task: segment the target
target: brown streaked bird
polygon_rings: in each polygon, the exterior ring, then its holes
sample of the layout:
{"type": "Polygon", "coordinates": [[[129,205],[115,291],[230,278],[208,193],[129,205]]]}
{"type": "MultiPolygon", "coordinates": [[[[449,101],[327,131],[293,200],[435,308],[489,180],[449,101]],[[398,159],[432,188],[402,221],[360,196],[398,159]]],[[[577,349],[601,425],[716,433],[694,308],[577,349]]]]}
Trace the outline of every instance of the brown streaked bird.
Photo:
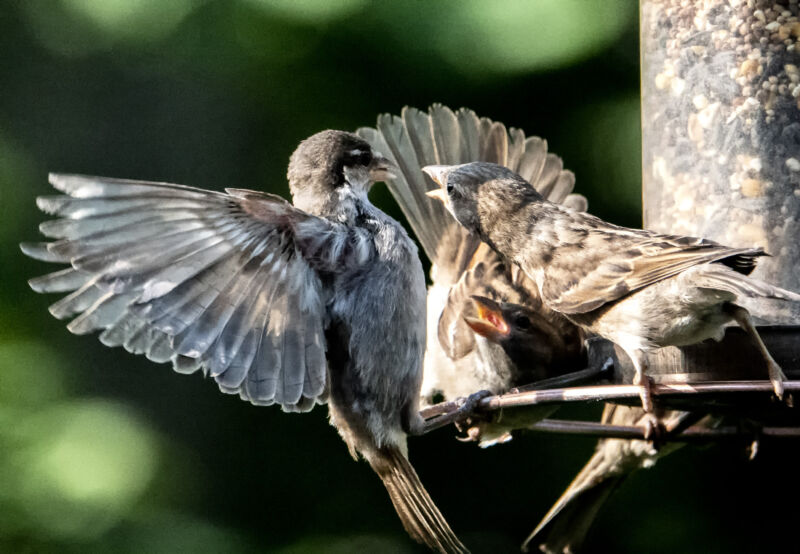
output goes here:
{"type": "Polygon", "coordinates": [[[642,385],[642,403],[646,411],[652,412],[650,381],[646,376],[646,352],[659,347],[690,345],[709,338],[720,340],[724,334],[724,326],[735,320],[751,338],[763,357],[776,395],[782,399],[785,376],[762,342],[747,310],[737,303],[738,297],[766,297],[788,301],[800,301],[800,295],[748,277],[759,257],[766,254],[761,248],[732,248],[701,238],[665,235],[649,231],[621,227],[546,200],[524,178],[505,167],[487,162],[447,166],[440,165],[423,168],[441,187],[429,193],[443,201],[455,218],[468,230],[475,233],[507,260],[519,266],[536,284],[545,306],[565,316],[576,324],[619,345],[632,360],[636,369],[636,383],[642,385]]]}
{"type": "MultiPolygon", "coordinates": [[[[572,554],[580,552],[591,527],[606,501],[630,474],[640,469],[652,467],[657,461],[681,448],[685,443],[669,442],[656,449],[651,441],[619,439],[600,439],[592,456],[522,545],[522,550],[527,551],[531,548],[549,554],[572,554]]],[[[648,415],[642,408],[610,404],[606,404],[601,419],[603,423],[626,426],[646,426],[648,415]]],[[[668,411],[660,416],[660,420],[667,428],[680,422],[688,413],[678,411],[668,411]]],[[[713,427],[719,419],[707,417],[698,424],[713,427]]]]}
{"type": "Polygon", "coordinates": [[[421,401],[430,404],[436,398],[453,399],[484,390],[501,393],[513,387],[566,371],[582,368],[582,339],[576,326],[565,318],[543,306],[533,283],[518,269],[505,263],[474,234],[461,227],[441,204],[425,196],[433,184],[420,168],[429,164],[453,164],[479,160],[494,162],[521,172],[549,200],[586,210],[586,198],[572,193],[575,175],[563,168],[561,158],[547,151],[547,142],[537,137],[526,137],[522,131],[476,115],[473,111],[463,108],[455,111],[436,103],[426,113],[406,106],[400,116],[381,115],[375,129],[361,128],[358,133],[395,163],[399,170],[387,183],[432,264],[427,301],[428,329],[421,401]],[[470,327],[467,318],[477,316],[474,295],[504,304],[516,304],[531,317],[531,329],[514,336],[532,340],[523,346],[499,335],[488,337],[470,327]]]}
{"type": "Polygon", "coordinates": [[[424,488],[408,460],[406,437],[425,427],[418,411],[425,338],[425,279],[417,249],[400,224],[373,206],[366,196],[373,181],[386,179],[391,164],[355,134],[326,130],[303,141],[291,156],[287,175],[294,203],[257,191],[228,189],[226,194],[178,185],[69,175],[51,175],[50,182],[65,195],[38,198],[39,208],[60,218],[42,224],[40,230],[55,242],[21,245],[26,254],[45,261],[68,264],[68,268],[30,281],[38,292],[71,292],[49,308],[57,318],[74,317],[67,328],[78,335],[98,330],[104,345],[119,346],[157,362],[171,361],[176,372],[189,373],[200,370],[217,382],[221,390],[260,405],[278,404],[286,411],[308,411],[316,404],[328,403],[330,418],[354,457],[363,456],[383,481],[403,525],[412,538],[441,553],[467,552],[424,488]]]}

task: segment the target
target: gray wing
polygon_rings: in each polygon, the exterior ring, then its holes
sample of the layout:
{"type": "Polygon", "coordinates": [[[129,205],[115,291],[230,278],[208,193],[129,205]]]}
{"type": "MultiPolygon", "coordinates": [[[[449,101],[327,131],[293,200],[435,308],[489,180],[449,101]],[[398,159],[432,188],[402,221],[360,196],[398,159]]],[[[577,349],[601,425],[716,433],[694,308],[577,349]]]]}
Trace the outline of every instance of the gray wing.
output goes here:
{"type": "Polygon", "coordinates": [[[324,247],[316,237],[335,237],[333,224],[298,210],[279,197],[250,191],[232,190],[227,194],[177,185],[68,175],[50,175],[50,183],[65,195],[38,198],[39,209],[61,218],[42,223],[40,230],[54,242],[21,245],[25,254],[44,261],[69,264],[67,268],[29,281],[36,292],[69,292],[49,309],[59,319],[74,317],[67,328],[78,335],[100,330],[100,341],[109,346],[120,346],[157,362],[171,361],[176,372],[191,373],[198,370],[215,379],[223,393],[236,393],[255,404],[279,404],[286,411],[303,411],[324,400],[327,373],[324,338],[325,292],[313,264],[323,262],[306,259],[300,243],[313,243],[317,251],[324,247]]]}

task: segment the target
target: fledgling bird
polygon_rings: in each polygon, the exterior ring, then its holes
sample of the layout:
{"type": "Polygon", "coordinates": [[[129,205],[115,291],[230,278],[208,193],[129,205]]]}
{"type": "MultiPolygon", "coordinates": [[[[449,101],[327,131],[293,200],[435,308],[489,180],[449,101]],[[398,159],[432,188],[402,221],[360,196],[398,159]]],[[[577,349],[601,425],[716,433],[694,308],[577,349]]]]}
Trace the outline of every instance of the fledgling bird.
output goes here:
{"type": "Polygon", "coordinates": [[[636,369],[635,383],[642,385],[642,402],[646,412],[652,412],[650,380],[646,377],[646,352],[659,347],[690,345],[709,338],[720,340],[724,334],[724,326],[731,321],[738,323],[752,339],[763,357],[776,395],[782,399],[785,376],[762,342],[747,310],[736,303],[739,297],[764,297],[800,302],[800,295],[747,277],[764,251],[759,248],[733,248],[700,238],[665,235],[649,231],[616,226],[593,216],[547,201],[526,180],[507,168],[490,163],[471,163],[452,166],[430,166],[423,169],[441,186],[429,193],[443,201],[454,216],[466,229],[475,233],[507,260],[519,266],[536,284],[545,305],[588,331],[606,338],[620,346],[630,357],[636,369]]]}
{"type": "Polygon", "coordinates": [[[543,306],[533,283],[518,269],[505,263],[475,235],[458,224],[442,205],[426,196],[433,183],[421,170],[422,166],[432,164],[455,164],[476,161],[495,162],[523,174],[548,200],[586,210],[585,197],[571,193],[574,186],[574,173],[564,169],[561,158],[547,151],[547,142],[538,137],[526,137],[522,131],[477,115],[464,107],[455,111],[436,103],[426,112],[406,106],[399,117],[386,114],[379,117],[376,128],[359,128],[359,134],[394,162],[399,170],[386,182],[432,264],[427,301],[428,330],[422,391],[423,404],[431,404],[439,397],[450,400],[484,390],[496,393],[568,370],[582,368],[583,343],[577,327],[565,318],[543,306]],[[473,295],[508,305],[517,304],[530,320],[530,328],[517,335],[503,337],[500,333],[489,337],[469,326],[468,319],[479,317],[473,295]]]}
{"type": "Polygon", "coordinates": [[[100,329],[103,344],[123,347],[157,362],[172,361],[175,370],[186,374],[199,370],[215,379],[221,390],[260,405],[278,404],[286,411],[304,411],[327,401],[331,419],[353,456],[362,455],[381,478],[407,532],[417,541],[443,553],[466,552],[422,485],[407,458],[406,434],[419,432],[424,424],[418,412],[425,333],[425,278],[416,247],[400,224],[373,206],[366,196],[373,181],[386,179],[391,164],[354,133],[327,130],[304,140],[291,156],[287,175],[294,204],[270,194],[236,188],[220,193],[185,186],[72,175],[50,175],[51,184],[66,195],[38,198],[41,210],[61,217],[39,228],[55,242],[22,245],[23,252],[40,260],[70,264],[68,268],[30,281],[37,292],[72,292],[49,309],[59,319],[76,315],[67,328],[78,335],[100,329]]]}

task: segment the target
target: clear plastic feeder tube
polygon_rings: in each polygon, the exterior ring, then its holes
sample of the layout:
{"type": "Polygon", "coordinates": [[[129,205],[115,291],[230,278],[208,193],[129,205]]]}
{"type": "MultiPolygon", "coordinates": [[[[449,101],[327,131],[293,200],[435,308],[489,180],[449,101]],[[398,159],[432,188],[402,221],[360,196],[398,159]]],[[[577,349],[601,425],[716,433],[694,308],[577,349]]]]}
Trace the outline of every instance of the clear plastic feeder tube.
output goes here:
{"type": "Polygon", "coordinates": [[[641,0],[642,122],[643,146],[643,194],[645,227],[661,232],[706,237],[731,246],[761,246],[773,257],[761,258],[754,276],[794,291],[800,291],[800,16],[798,0],[769,1],[747,0],[641,0]]]}

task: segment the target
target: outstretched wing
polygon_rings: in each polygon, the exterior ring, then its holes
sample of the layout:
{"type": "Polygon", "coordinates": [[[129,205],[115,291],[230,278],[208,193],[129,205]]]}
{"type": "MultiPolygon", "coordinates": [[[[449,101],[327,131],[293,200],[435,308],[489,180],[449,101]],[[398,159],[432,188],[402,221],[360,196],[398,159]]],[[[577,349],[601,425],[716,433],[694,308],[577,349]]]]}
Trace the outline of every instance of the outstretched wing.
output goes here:
{"type": "MultiPolygon", "coordinates": [[[[475,346],[474,334],[460,316],[472,293],[494,298],[497,294],[488,294],[486,290],[508,291],[531,283],[512,283],[508,272],[499,264],[499,258],[481,243],[479,239],[457,223],[442,203],[427,197],[425,193],[437,186],[420,169],[426,165],[440,164],[448,165],[482,161],[503,165],[518,173],[529,182],[547,199],[556,203],[563,203],[579,211],[586,211],[586,198],[577,194],[570,194],[575,184],[575,174],[564,169],[561,158],[547,151],[547,141],[538,137],[528,137],[519,129],[507,129],[502,123],[479,117],[471,110],[461,108],[455,112],[440,104],[433,104],[426,113],[411,107],[405,107],[399,117],[386,114],[379,116],[376,129],[362,128],[357,132],[376,149],[394,161],[400,173],[387,183],[433,266],[431,274],[433,282],[428,295],[429,329],[438,329],[438,338],[449,358],[458,360],[473,351],[475,346]],[[487,268],[494,268],[486,275],[487,268]]],[[[538,291],[531,287],[531,293],[538,297],[538,291]]],[[[429,339],[429,352],[433,342],[429,339]]]]}
{"type": "Polygon", "coordinates": [[[227,194],[177,185],[70,175],[50,175],[50,183],[65,195],[38,198],[39,209],[61,218],[42,223],[40,230],[54,242],[21,245],[28,256],[49,262],[68,263],[70,267],[29,281],[36,292],[70,292],[49,308],[57,319],[74,317],[67,328],[78,335],[101,330],[100,341],[109,346],[120,346],[157,362],[172,361],[175,370],[182,373],[202,372],[214,378],[223,392],[236,393],[255,404],[278,404],[288,411],[308,410],[326,394],[326,369],[324,332],[325,302],[323,286],[313,264],[324,264],[324,239],[337,235],[334,223],[304,213],[276,195],[230,189],[227,194]],[[304,248],[317,252],[310,258],[304,248]]]}
{"type": "MultiPolygon", "coordinates": [[[[539,137],[528,137],[519,129],[507,129],[502,123],[479,117],[471,110],[462,108],[455,112],[440,104],[433,104],[426,113],[406,106],[399,117],[386,114],[379,116],[376,129],[362,128],[357,132],[376,149],[394,161],[400,171],[398,175],[387,183],[431,262],[436,265],[434,281],[448,285],[455,283],[466,268],[479,243],[477,237],[472,236],[455,221],[440,202],[427,197],[425,193],[436,186],[420,168],[427,165],[440,164],[449,165],[483,161],[504,165],[519,174],[529,182],[547,199],[556,203],[564,203],[575,185],[574,173],[563,169],[562,158],[547,152],[547,142],[539,137]]],[[[576,194],[569,199],[572,206],[585,206],[585,199],[576,194]]]]}

